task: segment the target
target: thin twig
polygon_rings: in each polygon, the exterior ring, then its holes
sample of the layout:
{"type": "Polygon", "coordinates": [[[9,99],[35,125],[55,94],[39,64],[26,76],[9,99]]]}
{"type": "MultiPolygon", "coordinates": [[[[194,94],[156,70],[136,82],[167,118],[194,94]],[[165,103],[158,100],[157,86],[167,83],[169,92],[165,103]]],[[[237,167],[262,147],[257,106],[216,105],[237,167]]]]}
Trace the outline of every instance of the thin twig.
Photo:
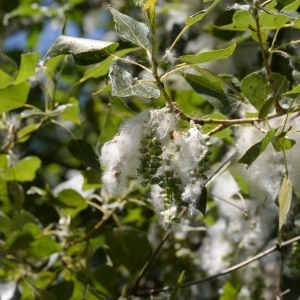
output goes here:
{"type": "MultiPolygon", "coordinates": [[[[233,272],[243,267],[272,253],[276,251],[280,251],[283,248],[295,242],[300,241],[300,235],[281,243],[281,245],[277,244],[276,244],[268,249],[244,261],[226,269],[217,274],[203,278],[204,279],[196,280],[184,283],[181,286],[181,288],[189,287],[190,286],[200,284],[204,282],[211,281],[217,278],[233,272]]],[[[136,293],[135,296],[147,296],[160,293],[163,292],[170,292],[175,287],[165,287],[165,288],[146,290],[141,290],[136,293]]]]}
{"type": "MultiPolygon", "coordinates": [[[[152,263],[159,253],[162,247],[168,239],[170,236],[172,232],[172,228],[165,233],[165,234],[160,242],[144,265],[141,269],[135,282],[133,287],[128,295],[128,297],[132,295],[135,295],[138,290],[139,285],[141,280],[149,268],[152,263]]],[[[185,206],[179,214],[178,217],[180,220],[181,218],[186,212],[188,208],[186,207],[185,206]]]]}

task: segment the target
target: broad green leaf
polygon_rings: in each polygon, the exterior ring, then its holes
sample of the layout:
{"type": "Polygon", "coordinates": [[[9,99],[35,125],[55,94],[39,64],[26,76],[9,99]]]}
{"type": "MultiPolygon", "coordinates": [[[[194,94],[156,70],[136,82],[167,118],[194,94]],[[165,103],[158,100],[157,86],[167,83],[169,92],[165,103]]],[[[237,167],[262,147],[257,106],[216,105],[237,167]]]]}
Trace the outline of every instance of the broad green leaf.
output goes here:
{"type": "Polygon", "coordinates": [[[37,130],[41,127],[42,124],[40,123],[33,123],[28,125],[27,125],[23,127],[19,130],[18,130],[17,134],[18,142],[23,143],[21,142],[25,142],[29,138],[32,136],[30,134],[37,130]]]}
{"type": "MultiPolygon", "coordinates": [[[[101,63],[91,67],[84,72],[83,76],[80,80],[80,83],[82,83],[88,79],[91,78],[98,78],[104,76],[109,72],[109,68],[113,61],[113,57],[108,57],[108,58],[101,62],[101,63]]],[[[117,51],[114,54],[114,56],[121,57],[127,54],[131,53],[140,49],[139,47],[134,47],[136,48],[129,48],[117,51]]]]}
{"type": "Polygon", "coordinates": [[[6,236],[6,237],[11,234],[15,230],[15,226],[13,221],[6,215],[4,213],[0,212],[0,232],[6,236]]]}
{"type": "Polygon", "coordinates": [[[289,139],[283,136],[284,137],[277,137],[274,141],[273,139],[272,144],[275,150],[278,151],[288,150],[292,148],[296,143],[296,141],[292,139],[289,139]]]}
{"type": "Polygon", "coordinates": [[[35,178],[36,174],[36,171],[40,168],[41,164],[41,160],[37,157],[31,156],[29,156],[17,162],[14,166],[4,169],[0,169],[0,179],[2,179],[8,181],[17,181],[22,182],[31,181],[35,178]]]}
{"type": "Polygon", "coordinates": [[[78,100],[76,98],[72,97],[69,99],[69,103],[65,105],[65,109],[61,112],[61,116],[64,121],[71,121],[75,123],[76,124],[80,125],[81,123],[79,115],[80,112],[78,100]]]}
{"type": "Polygon", "coordinates": [[[118,46],[119,43],[96,40],[82,38],[78,38],[61,35],[57,39],[48,51],[40,63],[43,65],[50,59],[59,55],[64,54],[71,54],[73,57],[76,64],[81,65],[86,65],[98,63],[104,60],[110,56],[115,50],[118,46]]]}
{"type": "Polygon", "coordinates": [[[110,10],[113,16],[116,26],[116,30],[119,35],[123,38],[145,49],[150,49],[151,46],[148,38],[149,30],[146,24],[139,22],[136,20],[110,7],[110,10]]]}
{"type": "Polygon", "coordinates": [[[243,94],[247,97],[249,101],[259,112],[259,117],[262,118],[266,116],[275,100],[276,99],[278,100],[281,94],[285,93],[289,86],[288,80],[282,75],[277,73],[272,73],[275,83],[277,87],[274,92],[268,87],[266,75],[263,71],[259,71],[250,74],[245,77],[242,81],[241,86],[241,90],[243,94]]]}
{"type": "Polygon", "coordinates": [[[90,144],[86,141],[82,139],[80,139],[74,140],[76,139],[69,141],[68,148],[70,152],[71,152],[73,156],[79,160],[87,167],[89,167],[99,172],[100,172],[100,165],[99,160],[95,152],[90,144]]]}
{"type": "Polygon", "coordinates": [[[285,93],[284,95],[287,96],[293,97],[293,98],[299,95],[300,93],[300,85],[295,86],[292,90],[291,90],[285,93]]]}
{"type": "Polygon", "coordinates": [[[293,191],[293,187],[292,183],[288,177],[289,176],[285,175],[282,181],[282,185],[280,190],[278,199],[279,207],[279,231],[278,229],[279,235],[279,245],[281,242],[281,235],[282,227],[286,221],[287,216],[290,209],[292,198],[293,191]]]}
{"type": "Polygon", "coordinates": [[[261,141],[255,144],[249,148],[243,156],[239,159],[238,163],[240,163],[247,164],[249,167],[258,157],[266,148],[271,141],[274,140],[276,132],[276,129],[273,129],[269,130],[261,141]]]}
{"type": "Polygon", "coordinates": [[[63,210],[63,214],[65,215],[69,215],[73,217],[75,217],[78,213],[87,208],[87,204],[84,198],[79,193],[72,189],[67,189],[63,190],[58,194],[57,199],[59,202],[58,206],[63,210]]]}
{"type": "Polygon", "coordinates": [[[2,52],[0,50],[0,69],[10,77],[14,79],[18,71],[18,67],[15,61],[8,56],[2,52]]]}
{"type": "Polygon", "coordinates": [[[256,25],[255,20],[253,16],[249,11],[241,10],[235,12],[232,18],[232,23],[227,25],[220,26],[217,28],[225,30],[246,31],[249,31],[249,28],[256,28],[256,25]]]}
{"type": "Polygon", "coordinates": [[[10,76],[1,69],[0,70],[0,89],[1,89],[8,85],[13,83],[14,82],[14,78],[10,76]]]}
{"type": "Polygon", "coordinates": [[[26,80],[35,74],[35,70],[38,62],[39,57],[39,53],[38,52],[35,52],[31,53],[21,54],[21,63],[16,79],[15,83],[19,83],[26,80]]]}
{"type": "Polygon", "coordinates": [[[24,230],[15,231],[15,232],[9,236],[4,247],[3,248],[4,251],[13,251],[22,250],[22,251],[26,250],[34,239],[33,235],[28,232],[24,230]]]}
{"type": "Polygon", "coordinates": [[[300,4],[300,0],[297,0],[293,1],[287,1],[286,6],[285,5],[282,9],[283,11],[296,10],[299,8],[300,4]]]}
{"type": "Polygon", "coordinates": [[[148,259],[151,252],[151,248],[149,242],[145,233],[136,229],[130,227],[126,228],[122,227],[118,227],[111,230],[107,230],[105,233],[106,241],[109,248],[109,255],[113,262],[114,266],[118,266],[123,265],[132,272],[138,270],[144,262],[148,259]]]}
{"type": "Polygon", "coordinates": [[[114,96],[123,97],[134,96],[134,95],[143,97],[148,98],[159,98],[160,92],[158,88],[146,82],[142,82],[132,77],[128,71],[121,67],[116,64],[113,64],[110,69],[109,77],[110,77],[112,84],[112,93],[114,96]]]}
{"type": "Polygon", "coordinates": [[[222,87],[219,82],[214,81],[214,82],[209,81],[206,77],[192,74],[183,74],[184,77],[194,90],[198,93],[214,107],[218,109],[222,113],[226,115],[231,112],[236,108],[236,100],[229,95],[229,94],[224,92],[222,87]]]}
{"type": "Polygon", "coordinates": [[[259,72],[255,72],[248,75],[242,80],[241,85],[241,89],[242,93],[246,96],[252,105],[258,110],[261,108],[268,94],[266,82],[266,76],[264,72],[258,71],[259,72]]]}
{"type": "Polygon", "coordinates": [[[185,276],[185,271],[182,271],[178,279],[177,280],[176,285],[175,285],[169,298],[169,300],[174,300],[178,299],[179,295],[179,293],[181,286],[183,282],[184,274],[185,276]]]}
{"type": "Polygon", "coordinates": [[[114,293],[115,293],[117,286],[117,284],[116,269],[112,267],[107,265],[105,265],[98,267],[93,273],[93,277],[95,285],[95,288],[102,293],[110,298],[111,298],[114,293]]]}
{"type": "Polygon", "coordinates": [[[200,11],[193,15],[186,18],[185,23],[186,25],[191,26],[203,19],[221,0],[215,0],[213,4],[204,10],[200,11]]]}
{"type": "Polygon", "coordinates": [[[29,251],[30,256],[35,259],[41,259],[47,257],[48,257],[52,254],[61,250],[60,246],[54,239],[49,236],[44,236],[34,241],[30,244],[29,251]]]}
{"type": "Polygon", "coordinates": [[[221,59],[227,58],[232,55],[236,47],[236,43],[226,48],[209,51],[201,52],[195,55],[188,55],[180,56],[179,58],[180,60],[188,63],[197,64],[204,63],[221,59]]]}
{"type": "Polygon", "coordinates": [[[14,109],[22,107],[25,103],[26,103],[28,94],[30,89],[30,85],[29,83],[24,81],[15,85],[9,85],[4,88],[0,89],[0,113],[7,112],[14,109]]]}
{"type": "Polygon", "coordinates": [[[239,288],[237,283],[234,284],[233,282],[227,281],[224,285],[222,289],[222,294],[219,299],[220,300],[229,300],[236,299],[236,296],[237,298],[239,292],[239,288]]]}

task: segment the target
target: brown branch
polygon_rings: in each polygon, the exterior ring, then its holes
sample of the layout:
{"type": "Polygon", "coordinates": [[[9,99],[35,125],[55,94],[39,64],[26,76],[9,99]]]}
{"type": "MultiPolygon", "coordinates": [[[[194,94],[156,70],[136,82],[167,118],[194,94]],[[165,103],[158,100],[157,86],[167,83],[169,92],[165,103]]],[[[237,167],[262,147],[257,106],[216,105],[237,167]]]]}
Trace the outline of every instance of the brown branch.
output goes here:
{"type": "MultiPolygon", "coordinates": [[[[281,245],[277,244],[258,254],[244,261],[226,269],[217,274],[203,278],[203,279],[187,282],[182,284],[181,287],[182,288],[188,287],[194,285],[201,284],[201,283],[213,280],[217,278],[233,272],[243,267],[272,253],[276,251],[280,251],[283,248],[295,242],[300,241],[300,235],[281,243],[281,245]]],[[[141,290],[136,292],[135,296],[149,296],[154,294],[158,294],[162,292],[168,292],[172,291],[174,287],[165,287],[165,288],[145,290],[141,290]]]]}

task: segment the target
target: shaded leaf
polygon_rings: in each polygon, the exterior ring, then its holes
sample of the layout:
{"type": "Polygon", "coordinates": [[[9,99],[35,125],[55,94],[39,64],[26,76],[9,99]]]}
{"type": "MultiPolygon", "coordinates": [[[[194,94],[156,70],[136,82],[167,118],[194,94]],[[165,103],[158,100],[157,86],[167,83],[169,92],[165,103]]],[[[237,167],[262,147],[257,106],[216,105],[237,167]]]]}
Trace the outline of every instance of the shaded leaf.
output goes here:
{"type": "Polygon", "coordinates": [[[0,52],[0,69],[4,71],[4,73],[8,75],[9,77],[14,78],[16,75],[18,71],[18,67],[15,61],[1,51],[0,52]]]}
{"type": "Polygon", "coordinates": [[[206,77],[192,74],[184,74],[184,77],[194,90],[198,93],[214,107],[218,109],[222,113],[226,115],[233,111],[236,107],[236,100],[227,93],[224,92],[222,87],[219,82],[215,81],[213,82],[209,81],[206,77]]]}
{"type": "Polygon", "coordinates": [[[43,65],[50,59],[59,55],[64,54],[71,54],[73,57],[76,64],[81,65],[86,65],[98,63],[104,60],[110,56],[115,50],[118,46],[119,43],[96,40],[82,38],[78,38],[61,35],[57,39],[48,51],[40,63],[43,65]]]}
{"type": "Polygon", "coordinates": [[[109,77],[110,77],[112,84],[112,93],[114,96],[123,97],[134,96],[134,95],[143,97],[148,98],[155,98],[159,97],[160,93],[159,89],[155,86],[149,84],[151,83],[142,82],[132,77],[130,73],[123,68],[117,65],[118,64],[113,64],[110,69],[109,77]]]}
{"type": "Polygon", "coordinates": [[[149,30],[147,26],[143,23],[139,22],[136,20],[126,15],[119,12],[111,7],[109,8],[113,16],[116,26],[116,30],[119,35],[123,38],[143,48],[148,49],[150,48],[150,42],[148,38],[149,30]]]}
{"type": "Polygon", "coordinates": [[[204,216],[206,212],[207,196],[207,190],[205,186],[203,186],[201,194],[199,198],[199,200],[198,198],[195,205],[196,209],[198,209],[204,216]]]}
{"type": "Polygon", "coordinates": [[[274,140],[276,132],[276,129],[273,129],[269,130],[261,141],[255,144],[249,148],[243,156],[239,159],[238,163],[240,163],[247,164],[249,167],[258,157],[266,148],[271,141],[274,140]]]}
{"type": "Polygon", "coordinates": [[[109,254],[115,266],[123,265],[132,272],[137,270],[145,261],[148,257],[151,251],[151,248],[148,240],[144,232],[137,230],[133,228],[123,228],[115,228],[112,230],[107,231],[105,235],[107,244],[109,247],[109,254]]]}
{"type": "Polygon", "coordinates": [[[183,282],[184,274],[185,276],[185,271],[182,271],[178,279],[177,280],[176,284],[172,290],[172,292],[169,298],[169,300],[174,300],[178,299],[179,295],[179,293],[181,286],[183,282]]]}
{"type": "Polygon", "coordinates": [[[282,185],[280,190],[279,193],[278,201],[279,205],[279,243],[281,243],[281,235],[282,227],[286,221],[287,216],[290,209],[292,198],[293,190],[293,186],[290,180],[287,175],[285,175],[282,181],[282,185]]]}
{"type": "Polygon", "coordinates": [[[197,64],[204,63],[221,59],[227,58],[232,55],[236,47],[236,43],[232,45],[223,49],[214,50],[201,52],[195,55],[187,55],[181,56],[178,58],[182,61],[194,64],[197,64]]]}
{"type": "Polygon", "coordinates": [[[206,9],[198,12],[195,14],[186,18],[185,23],[186,25],[191,26],[203,19],[221,0],[215,0],[213,4],[206,9]]]}
{"type": "Polygon", "coordinates": [[[26,103],[28,95],[30,88],[30,84],[27,82],[22,82],[17,84],[9,85],[1,89],[0,90],[0,113],[6,112],[21,107],[26,103]]]}
{"type": "Polygon", "coordinates": [[[100,172],[100,165],[98,157],[90,144],[84,140],[80,139],[76,139],[78,140],[70,140],[68,147],[69,151],[71,152],[73,156],[79,160],[87,167],[89,167],[99,172],[100,172]]]}

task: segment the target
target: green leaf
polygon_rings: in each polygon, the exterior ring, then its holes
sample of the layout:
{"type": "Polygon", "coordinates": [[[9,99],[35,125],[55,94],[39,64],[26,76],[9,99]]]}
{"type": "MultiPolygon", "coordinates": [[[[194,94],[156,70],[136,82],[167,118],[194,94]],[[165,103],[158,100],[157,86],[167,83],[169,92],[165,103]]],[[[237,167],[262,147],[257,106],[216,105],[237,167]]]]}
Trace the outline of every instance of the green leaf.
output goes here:
{"type": "Polygon", "coordinates": [[[57,199],[59,202],[59,207],[63,210],[64,214],[65,215],[69,215],[73,217],[77,215],[78,213],[87,208],[87,204],[84,198],[79,193],[72,189],[67,189],[63,190],[58,194],[57,199]]]}
{"type": "Polygon", "coordinates": [[[243,156],[239,159],[238,163],[240,163],[247,164],[249,167],[258,157],[266,148],[271,141],[274,140],[276,132],[276,129],[273,129],[269,130],[261,141],[255,144],[249,148],[243,156]]]}
{"type": "Polygon", "coordinates": [[[212,81],[214,82],[209,81],[206,77],[192,74],[183,74],[184,77],[194,90],[198,93],[214,107],[218,109],[222,113],[226,115],[233,111],[236,107],[236,100],[229,95],[229,94],[224,92],[222,87],[218,81],[212,81]]]}
{"type": "Polygon", "coordinates": [[[0,68],[0,89],[1,89],[14,82],[14,78],[10,76],[2,70],[0,68]]]}
{"type": "MultiPolygon", "coordinates": [[[[98,78],[104,76],[109,72],[109,68],[113,61],[113,57],[108,57],[108,58],[101,62],[101,63],[91,67],[84,72],[83,76],[80,80],[80,83],[82,83],[88,79],[93,78],[98,78]]],[[[136,48],[129,48],[117,51],[114,54],[114,56],[121,57],[127,54],[131,53],[140,49],[139,47],[134,47],[136,48]]]]}
{"type": "Polygon", "coordinates": [[[293,191],[293,187],[292,183],[288,177],[289,176],[285,175],[282,181],[282,185],[280,190],[279,193],[278,201],[279,205],[279,228],[278,233],[279,231],[279,245],[281,242],[281,235],[282,227],[286,221],[287,216],[290,209],[292,198],[293,191]]]}
{"type": "Polygon", "coordinates": [[[196,209],[198,209],[204,216],[206,212],[207,196],[207,190],[205,186],[203,186],[201,194],[195,205],[196,209]]]}
{"type": "Polygon", "coordinates": [[[113,18],[116,24],[116,30],[119,35],[123,38],[145,49],[150,49],[151,45],[149,40],[148,38],[149,30],[147,26],[143,23],[139,22],[136,20],[126,15],[119,12],[111,7],[109,8],[113,16],[113,18]]]}
{"type": "Polygon", "coordinates": [[[185,276],[185,271],[182,271],[178,279],[177,278],[177,282],[176,284],[172,290],[172,292],[169,298],[169,300],[174,300],[178,299],[180,289],[183,282],[184,274],[185,276]]]}
{"type": "Polygon", "coordinates": [[[276,151],[280,151],[287,150],[291,149],[296,143],[296,141],[292,139],[290,139],[283,137],[277,137],[276,139],[272,141],[272,144],[276,151]]]}
{"type": "Polygon", "coordinates": [[[180,60],[188,63],[197,64],[204,63],[221,59],[228,58],[234,51],[236,47],[236,43],[226,48],[210,51],[200,52],[199,54],[193,55],[188,55],[180,56],[179,58],[180,60]]]}
{"type": "Polygon", "coordinates": [[[87,167],[89,167],[99,172],[100,172],[100,165],[98,157],[92,147],[89,143],[82,139],[79,139],[75,140],[70,140],[68,147],[69,151],[71,152],[73,156],[79,160],[87,167]]]}
{"type": "Polygon", "coordinates": [[[7,237],[11,234],[12,234],[15,229],[15,227],[14,223],[8,216],[1,212],[0,213],[0,232],[6,236],[7,237]]]}
{"type": "Polygon", "coordinates": [[[233,283],[229,281],[227,281],[224,285],[222,289],[223,292],[222,293],[221,298],[220,296],[219,300],[229,300],[236,299],[236,296],[237,298],[239,292],[239,288],[238,288],[236,283],[233,283]]]}
{"type": "Polygon", "coordinates": [[[191,26],[203,19],[221,0],[215,0],[213,4],[204,10],[200,11],[193,15],[186,18],[185,23],[186,25],[191,26]]]}
{"type": "Polygon", "coordinates": [[[15,85],[9,85],[4,88],[0,89],[0,113],[7,112],[14,109],[22,107],[26,102],[30,88],[30,84],[27,82],[22,82],[15,85]]]}
{"type": "Polygon", "coordinates": [[[72,97],[69,99],[69,103],[65,105],[65,109],[61,112],[61,116],[64,121],[70,121],[75,123],[76,124],[80,125],[81,123],[79,116],[80,111],[79,106],[78,100],[76,98],[72,97]]]}
{"type": "Polygon", "coordinates": [[[35,52],[31,53],[21,54],[21,62],[20,66],[15,82],[18,83],[22,82],[26,80],[35,74],[35,70],[38,62],[39,57],[39,53],[37,52],[35,52]]]}
{"type": "Polygon", "coordinates": [[[61,249],[60,245],[56,242],[55,243],[54,239],[49,236],[44,236],[34,241],[30,244],[29,251],[30,256],[35,259],[41,259],[47,257],[48,257],[52,254],[57,252],[61,250],[61,249]]]}
{"type": "Polygon", "coordinates": [[[57,39],[48,51],[40,63],[43,65],[50,59],[59,55],[64,54],[71,54],[73,57],[76,64],[81,65],[86,65],[98,63],[104,60],[110,56],[115,50],[118,46],[119,43],[96,40],[82,38],[78,38],[61,35],[57,39]]]}
{"type": "Polygon", "coordinates": [[[248,75],[242,80],[241,85],[241,89],[242,93],[246,96],[251,104],[258,110],[261,108],[266,98],[268,93],[266,83],[266,76],[264,72],[260,71],[256,72],[255,72],[248,75]]]}
{"type": "Polygon", "coordinates": [[[295,86],[292,90],[291,90],[285,93],[284,95],[287,96],[292,96],[293,98],[299,95],[300,93],[300,85],[295,86]]]}
{"type": "Polygon", "coordinates": [[[242,10],[240,10],[235,12],[232,18],[232,23],[227,25],[219,26],[218,29],[227,30],[245,31],[249,31],[250,29],[248,28],[256,28],[256,25],[255,20],[252,14],[248,11],[242,10]]]}
{"type": "Polygon", "coordinates": [[[36,174],[36,171],[40,168],[41,164],[41,160],[37,157],[29,156],[17,162],[14,166],[4,169],[0,169],[0,179],[2,179],[8,181],[17,181],[22,182],[31,181],[35,178],[36,174]]]}
{"type": "Polygon", "coordinates": [[[18,71],[18,67],[15,61],[8,56],[2,52],[0,50],[0,69],[4,71],[4,73],[8,75],[10,77],[14,79],[18,71]]]}
{"type": "Polygon", "coordinates": [[[114,230],[109,230],[105,233],[107,245],[109,246],[109,254],[113,262],[114,266],[124,265],[128,269],[132,272],[137,271],[149,256],[151,251],[150,245],[148,240],[144,232],[131,228],[118,227],[113,229],[114,230]]]}
{"type": "Polygon", "coordinates": [[[110,77],[112,84],[112,93],[114,96],[123,97],[134,96],[134,95],[143,97],[148,98],[158,98],[160,94],[159,89],[155,86],[151,85],[150,83],[142,82],[132,77],[128,71],[121,67],[116,64],[113,64],[110,69],[109,77],[110,77]]]}

